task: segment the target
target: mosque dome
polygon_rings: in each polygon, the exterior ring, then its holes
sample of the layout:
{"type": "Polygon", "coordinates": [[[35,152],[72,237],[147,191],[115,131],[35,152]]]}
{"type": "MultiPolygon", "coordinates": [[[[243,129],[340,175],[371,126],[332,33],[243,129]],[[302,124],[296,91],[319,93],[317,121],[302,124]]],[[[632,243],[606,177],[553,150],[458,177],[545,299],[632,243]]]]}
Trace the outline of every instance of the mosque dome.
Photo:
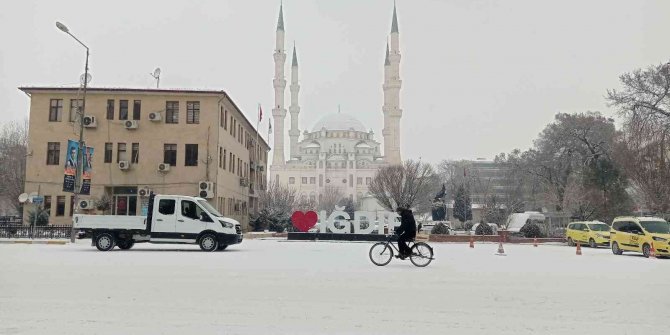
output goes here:
{"type": "Polygon", "coordinates": [[[361,132],[367,132],[365,125],[360,121],[354,117],[348,114],[342,113],[336,113],[327,115],[322,118],[314,125],[313,130],[315,132],[322,130],[324,128],[329,131],[336,130],[342,130],[346,131],[351,130],[361,132]]]}

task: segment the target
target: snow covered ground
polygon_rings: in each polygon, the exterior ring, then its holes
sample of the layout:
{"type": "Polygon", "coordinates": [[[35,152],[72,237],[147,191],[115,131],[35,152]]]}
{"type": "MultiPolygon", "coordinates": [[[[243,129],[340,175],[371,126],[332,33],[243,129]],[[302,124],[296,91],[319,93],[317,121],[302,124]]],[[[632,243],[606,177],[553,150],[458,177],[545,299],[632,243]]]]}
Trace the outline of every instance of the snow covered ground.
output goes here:
{"type": "Polygon", "coordinates": [[[99,252],[83,240],[74,245],[0,245],[0,334],[426,334],[645,334],[667,328],[667,315],[670,305],[670,260],[654,260],[631,255],[615,256],[607,249],[583,249],[584,256],[576,256],[574,248],[559,246],[506,245],[507,257],[494,256],[497,244],[478,244],[470,250],[466,244],[434,244],[436,260],[426,268],[416,268],[408,261],[393,260],[387,267],[375,267],[368,258],[369,243],[292,242],[272,240],[248,240],[223,252],[201,253],[197,246],[137,245],[130,251],[99,252]]]}

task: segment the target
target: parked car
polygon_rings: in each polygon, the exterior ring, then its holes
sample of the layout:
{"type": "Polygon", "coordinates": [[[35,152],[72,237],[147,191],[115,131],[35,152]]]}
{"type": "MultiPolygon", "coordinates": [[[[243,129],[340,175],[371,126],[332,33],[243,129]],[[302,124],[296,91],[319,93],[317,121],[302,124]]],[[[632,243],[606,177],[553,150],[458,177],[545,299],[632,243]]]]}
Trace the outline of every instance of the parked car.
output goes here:
{"type": "Polygon", "coordinates": [[[568,224],[565,236],[567,240],[568,245],[573,246],[578,242],[582,244],[588,244],[591,248],[596,248],[600,245],[608,246],[610,242],[610,226],[602,222],[596,221],[587,221],[583,222],[575,222],[568,224]]]}
{"type": "Polygon", "coordinates": [[[618,217],[613,220],[611,235],[611,246],[612,252],[616,255],[620,255],[625,251],[629,251],[642,253],[646,257],[650,256],[652,242],[656,250],[657,255],[662,256],[670,256],[670,224],[662,218],[652,217],[618,217]]]}

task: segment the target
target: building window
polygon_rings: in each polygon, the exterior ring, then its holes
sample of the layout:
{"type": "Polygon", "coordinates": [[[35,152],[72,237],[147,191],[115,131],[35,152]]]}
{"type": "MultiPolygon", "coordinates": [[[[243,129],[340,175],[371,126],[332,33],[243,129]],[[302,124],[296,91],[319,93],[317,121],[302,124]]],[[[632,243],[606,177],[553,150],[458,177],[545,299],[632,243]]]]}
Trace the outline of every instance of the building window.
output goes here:
{"type": "Polygon", "coordinates": [[[51,196],[44,196],[44,210],[46,210],[49,214],[50,216],[51,204],[51,196]]]}
{"type": "Polygon", "coordinates": [[[224,119],[223,117],[224,121],[224,130],[227,130],[228,126],[228,111],[226,110],[224,110],[224,119]]]}
{"type": "Polygon", "coordinates": [[[353,175],[350,174],[349,177],[349,187],[353,187],[353,175]]]}
{"type": "Polygon", "coordinates": [[[63,106],[63,100],[61,99],[51,99],[50,102],[49,117],[49,121],[52,122],[56,122],[61,121],[61,118],[63,106]]]}
{"type": "Polygon", "coordinates": [[[191,102],[187,102],[187,121],[186,119],[187,124],[199,124],[200,105],[200,101],[189,101],[191,102]]]}
{"type": "Polygon", "coordinates": [[[295,184],[295,177],[289,177],[289,184],[295,184]]]}
{"type": "Polygon", "coordinates": [[[60,149],[60,142],[48,142],[47,157],[47,165],[59,165],[60,149]]]}
{"type": "Polygon", "coordinates": [[[233,163],[234,159],[233,157],[233,153],[231,153],[233,152],[229,153],[229,161],[228,168],[229,172],[234,172],[233,169],[233,163]]]}
{"type": "Polygon", "coordinates": [[[133,109],[133,120],[140,120],[141,118],[141,100],[134,100],[133,109]]]}
{"type": "Polygon", "coordinates": [[[138,164],[139,160],[139,143],[132,143],[131,148],[131,163],[136,164],[138,164]]]}
{"type": "Polygon", "coordinates": [[[126,143],[117,143],[117,163],[121,161],[124,161],[126,157],[126,143]]]}
{"type": "Polygon", "coordinates": [[[310,177],[310,184],[316,184],[316,177],[310,177]]]}
{"type": "Polygon", "coordinates": [[[57,196],[56,212],[56,216],[64,216],[65,214],[65,196],[57,196]]]}
{"type": "Polygon", "coordinates": [[[225,169],[226,169],[226,158],[227,152],[225,148],[223,151],[223,159],[222,168],[225,169]]]}
{"type": "Polygon", "coordinates": [[[81,111],[80,110],[83,104],[83,100],[81,99],[70,99],[70,106],[69,121],[74,123],[77,119],[77,117],[81,111]]]}
{"type": "Polygon", "coordinates": [[[303,177],[301,178],[302,184],[306,184],[308,183],[308,179],[307,177],[303,177]]]}
{"type": "Polygon", "coordinates": [[[357,177],[357,185],[362,185],[363,183],[363,178],[361,177],[357,177]]]}
{"type": "Polygon", "coordinates": [[[322,187],[323,185],[323,176],[321,173],[319,176],[319,186],[322,187]]]}
{"type": "Polygon", "coordinates": [[[119,103],[120,107],[119,112],[119,120],[128,120],[128,100],[120,100],[119,103]]]}
{"type": "Polygon", "coordinates": [[[113,147],[113,143],[107,142],[106,144],[105,142],[104,161],[106,163],[111,163],[112,161],[112,155],[113,147]]]}
{"type": "Polygon", "coordinates": [[[172,166],[176,166],[177,156],[177,145],[175,144],[164,144],[164,158],[163,163],[168,164],[172,166]]]}
{"type": "Polygon", "coordinates": [[[197,166],[198,164],[198,145],[196,144],[185,144],[185,166],[197,166]]]}
{"type": "Polygon", "coordinates": [[[223,154],[223,150],[222,147],[219,147],[218,165],[220,169],[222,167],[222,163],[223,157],[222,159],[223,154]]]}
{"type": "MultiPolygon", "coordinates": [[[[233,116],[231,114],[229,121],[229,125],[228,123],[230,130],[231,137],[232,136],[234,136],[233,120],[233,116]]],[[[227,110],[226,113],[227,115],[227,110]]]]}
{"type": "Polygon", "coordinates": [[[109,99],[108,101],[107,99],[107,108],[106,119],[109,120],[113,120],[114,118],[114,104],[115,104],[113,99],[109,99]]]}
{"type": "Polygon", "coordinates": [[[373,178],[370,177],[366,177],[366,185],[369,185],[371,183],[371,179],[373,178]]]}
{"type": "Polygon", "coordinates": [[[179,118],[179,102],[175,101],[167,101],[166,104],[166,123],[174,124],[178,124],[179,118]]]}
{"type": "Polygon", "coordinates": [[[219,115],[220,121],[220,127],[223,128],[224,128],[225,119],[224,115],[224,111],[223,107],[220,107],[220,117],[219,115]]]}

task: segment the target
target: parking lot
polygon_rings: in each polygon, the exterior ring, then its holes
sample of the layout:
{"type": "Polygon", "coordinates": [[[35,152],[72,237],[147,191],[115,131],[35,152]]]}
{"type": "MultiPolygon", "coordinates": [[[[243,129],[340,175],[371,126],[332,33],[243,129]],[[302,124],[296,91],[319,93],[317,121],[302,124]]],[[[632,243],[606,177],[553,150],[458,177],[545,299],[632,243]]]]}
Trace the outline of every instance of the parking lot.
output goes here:
{"type": "Polygon", "coordinates": [[[666,286],[670,275],[670,260],[644,258],[637,255],[614,256],[609,249],[583,248],[583,256],[576,256],[574,248],[557,245],[505,245],[506,256],[496,256],[497,243],[479,243],[471,250],[467,244],[433,243],[436,260],[426,268],[415,268],[407,261],[394,260],[385,267],[376,267],[368,259],[369,243],[294,242],[275,240],[248,240],[223,252],[203,253],[197,246],[139,245],[129,251],[99,252],[90,246],[90,240],[80,240],[74,245],[0,245],[0,334],[318,334],[636,334],[654,332],[662,327],[670,297],[666,286]]]}

